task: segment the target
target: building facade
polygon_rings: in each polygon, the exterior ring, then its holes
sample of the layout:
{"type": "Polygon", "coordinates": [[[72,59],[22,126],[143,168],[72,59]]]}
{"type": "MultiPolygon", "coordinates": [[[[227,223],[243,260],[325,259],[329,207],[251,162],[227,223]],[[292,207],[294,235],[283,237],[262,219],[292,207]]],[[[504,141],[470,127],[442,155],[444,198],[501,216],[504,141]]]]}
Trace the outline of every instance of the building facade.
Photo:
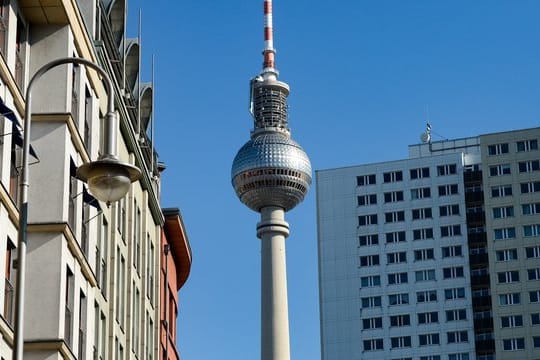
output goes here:
{"type": "Polygon", "coordinates": [[[540,358],[540,287],[537,225],[540,220],[535,205],[540,207],[539,128],[409,146],[409,158],[403,160],[317,171],[317,203],[322,349],[323,359],[381,359],[449,360],[536,359],[540,358]]]}
{"type": "Polygon", "coordinates": [[[167,208],[162,210],[165,217],[165,223],[162,234],[162,247],[160,269],[160,309],[161,319],[160,342],[161,360],[179,360],[180,358],[176,344],[177,338],[177,329],[176,325],[178,316],[179,300],[178,293],[180,289],[186,281],[190,272],[192,259],[190,246],[181,214],[178,208],[167,208]]]}
{"type": "Polygon", "coordinates": [[[20,180],[21,125],[25,106],[24,91],[32,74],[45,63],[63,57],[82,57],[100,65],[113,80],[114,94],[107,94],[100,78],[95,72],[82,66],[72,65],[59,66],[43,76],[33,89],[32,148],[35,153],[30,167],[29,228],[26,275],[25,332],[24,359],[160,359],[160,271],[162,228],[165,220],[159,204],[160,180],[157,157],[147,130],[151,120],[153,103],[151,84],[141,82],[139,71],[141,59],[140,45],[136,39],[126,39],[126,0],[87,0],[34,2],[23,0],[1,0],[0,5],[0,130],[0,246],[5,250],[0,253],[5,281],[0,283],[0,334],[0,357],[10,359],[13,340],[13,312],[18,220],[18,184],[20,180]],[[113,96],[119,117],[118,152],[120,159],[140,168],[143,174],[122,200],[109,206],[94,199],[85,185],[75,177],[75,168],[98,157],[102,150],[103,117],[109,95],[113,96]]]}

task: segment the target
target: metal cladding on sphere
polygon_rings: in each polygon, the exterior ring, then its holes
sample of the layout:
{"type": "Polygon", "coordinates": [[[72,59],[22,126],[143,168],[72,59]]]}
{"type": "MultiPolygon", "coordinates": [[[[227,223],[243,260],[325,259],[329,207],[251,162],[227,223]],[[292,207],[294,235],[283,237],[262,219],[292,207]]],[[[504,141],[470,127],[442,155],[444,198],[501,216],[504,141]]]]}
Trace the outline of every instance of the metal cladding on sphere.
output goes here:
{"type": "Polygon", "coordinates": [[[303,149],[288,136],[279,132],[268,132],[257,136],[247,142],[238,152],[233,162],[231,175],[234,188],[238,196],[243,203],[254,211],[260,211],[262,207],[273,206],[280,207],[287,211],[293,208],[304,199],[311,183],[311,167],[309,159],[303,149]]]}

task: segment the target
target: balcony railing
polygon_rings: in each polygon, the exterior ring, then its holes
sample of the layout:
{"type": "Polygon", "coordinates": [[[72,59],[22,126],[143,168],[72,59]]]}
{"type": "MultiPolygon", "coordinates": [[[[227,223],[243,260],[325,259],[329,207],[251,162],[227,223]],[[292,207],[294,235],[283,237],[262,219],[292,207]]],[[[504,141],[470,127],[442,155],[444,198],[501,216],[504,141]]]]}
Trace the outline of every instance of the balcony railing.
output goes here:
{"type": "Polygon", "coordinates": [[[4,303],[4,310],[3,314],[4,318],[8,323],[9,325],[13,326],[14,318],[13,306],[14,298],[14,288],[10,281],[7,279],[5,279],[4,303]]]}

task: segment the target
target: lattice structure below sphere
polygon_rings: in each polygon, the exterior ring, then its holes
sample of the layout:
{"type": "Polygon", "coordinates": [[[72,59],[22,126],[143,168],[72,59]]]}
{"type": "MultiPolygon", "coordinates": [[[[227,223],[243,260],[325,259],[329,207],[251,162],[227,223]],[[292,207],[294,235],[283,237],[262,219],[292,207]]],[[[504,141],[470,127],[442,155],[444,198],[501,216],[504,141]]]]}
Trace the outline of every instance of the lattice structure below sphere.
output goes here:
{"type": "Polygon", "coordinates": [[[280,207],[287,211],[293,208],[304,199],[311,183],[311,165],[309,159],[303,149],[294,141],[287,136],[278,132],[269,132],[255,137],[247,142],[239,151],[234,159],[231,173],[232,183],[239,199],[247,206],[258,213],[262,207],[275,206],[280,207]]]}

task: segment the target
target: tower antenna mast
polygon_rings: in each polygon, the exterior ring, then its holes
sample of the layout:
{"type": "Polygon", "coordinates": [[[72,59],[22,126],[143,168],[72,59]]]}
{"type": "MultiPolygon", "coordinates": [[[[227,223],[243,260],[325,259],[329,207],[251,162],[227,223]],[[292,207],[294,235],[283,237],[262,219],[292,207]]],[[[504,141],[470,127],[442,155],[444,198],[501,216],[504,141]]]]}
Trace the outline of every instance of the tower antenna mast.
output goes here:
{"type": "Polygon", "coordinates": [[[285,241],[289,234],[289,226],[285,219],[285,213],[303,201],[311,183],[312,176],[309,158],[299,144],[292,140],[288,126],[287,111],[287,100],[290,90],[287,84],[277,80],[278,72],[275,67],[275,50],[273,42],[273,17],[271,0],[264,0],[264,43],[262,72],[250,80],[250,111],[253,117],[254,125],[249,141],[242,146],[234,159],[231,171],[232,184],[241,202],[251,209],[260,213],[260,221],[257,225],[257,236],[261,241],[261,360],[290,360],[288,309],[286,274],[285,241]]]}

